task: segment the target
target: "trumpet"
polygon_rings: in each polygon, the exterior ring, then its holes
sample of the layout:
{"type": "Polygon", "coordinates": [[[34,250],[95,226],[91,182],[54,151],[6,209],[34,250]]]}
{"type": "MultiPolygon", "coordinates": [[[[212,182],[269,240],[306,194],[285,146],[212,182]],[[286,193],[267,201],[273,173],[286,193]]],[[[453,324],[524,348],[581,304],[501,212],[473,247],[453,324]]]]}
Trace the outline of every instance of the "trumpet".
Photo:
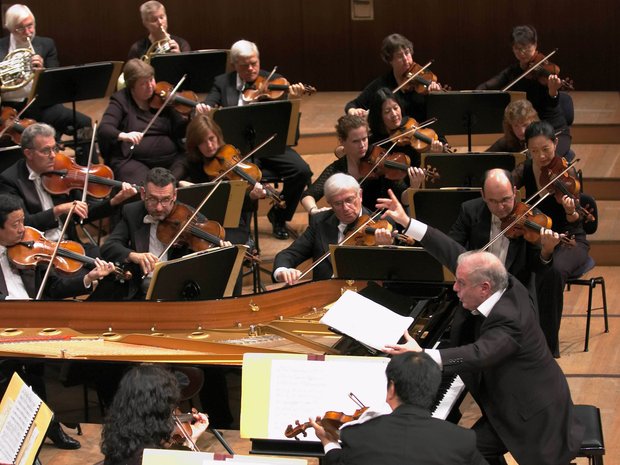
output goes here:
{"type": "Polygon", "coordinates": [[[32,45],[30,38],[27,37],[29,47],[16,49],[9,53],[0,64],[0,90],[5,91],[9,91],[16,90],[28,84],[34,77],[34,70],[32,64],[32,58],[36,53],[32,45]]]}

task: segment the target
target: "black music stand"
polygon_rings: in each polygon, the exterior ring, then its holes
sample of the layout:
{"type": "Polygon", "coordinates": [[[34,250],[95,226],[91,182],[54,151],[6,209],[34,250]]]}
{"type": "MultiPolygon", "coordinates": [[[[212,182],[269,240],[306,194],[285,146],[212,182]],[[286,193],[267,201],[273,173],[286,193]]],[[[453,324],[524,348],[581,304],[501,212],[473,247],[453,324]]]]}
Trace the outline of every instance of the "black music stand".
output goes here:
{"type": "Polygon", "coordinates": [[[231,296],[236,282],[247,247],[239,245],[229,247],[210,249],[185,256],[181,258],[157,263],[150,284],[146,298],[148,300],[173,301],[219,299],[225,296],[231,296]]]}
{"type": "MultiPolygon", "coordinates": [[[[243,203],[246,190],[246,183],[242,181],[224,181],[207,202],[200,211],[206,218],[220,223],[223,227],[234,228],[238,227],[243,203]]],[[[213,189],[216,183],[209,182],[185,187],[181,187],[177,189],[177,199],[178,201],[196,208],[213,189]]]]}
{"type": "Polygon", "coordinates": [[[456,187],[482,187],[482,179],[486,171],[495,168],[500,168],[511,171],[516,167],[518,154],[499,152],[486,152],[482,153],[454,154],[434,154],[430,153],[422,154],[421,167],[436,169],[440,176],[439,178],[434,180],[433,185],[434,188],[456,187]]]}
{"type": "Polygon", "coordinates": [[[121,72],[122,62],[110,61],[55,68],[44,69],[36,73],[31,93],[30,99],[37,95],[36,105],[42,107],[71,102],[73,115],[74,139],[74,145],[77,141],[76,124],[76,101],[95,99],[109,96],[114,92],[118,78],[121,72]]]}
{"type": "Polygon", "coordinates": [[[0,173],[7,169],[24,156],[20,145],[12,145],[11,146],[1,147],[0,150],[0,173]]]}
{"type": "MultiPolygon", "coordinates": [[[[265,102],[248,105],[222,108],[216,111],[213,116],[215,121],[221,128],[226,142],[233,145],[239,149],[242,155],[246,154],[272,135],[276,134],[275,139],[270,142],[253,155],[253,160],[258,160],[262,157],[284,153],[287,143],[287,138],[291,122],[292,102],[288,101],[277,101],[275,102],[265,102]]],[[[253,215],[254,229],[254,240],[256,249],[260,254],[258,224],[258,214],[255,210],[253,215]]],[[[255,266],[253,270],[254,286],[254,292],[259,292],[262,288],[260,276],[260,268],[255,266]]]]}
{"type": "Polygon", "coordinates": [[[438,229],[447,234],[459,215],[461,204],[466,201],[480,197],[480,189],[476,188],[466,188],[462,189],[433,189],[411,190],[409,200],[409,210],[410,216],[438,229]]]}
{"type": "Polygon", "coordinates": [[[364,280],[377,280],[393,282],[424,282],[441,283],[450,280],[450,273],[434,258],[422,248],[416,247],[383,246],[375,247],[351,246],[339,246],[331,243],[330,248],[332,265],[334,272],[334,277],[341,279],[364,280]]]}
{"type": "Polygon", "coordinates": [[[427,114],[429,118],[435,117],[439,120],[435,123],[434,128],[438,133],[446,135],[467,134],[468,138],[468,151],[471,151],[472,143],[472,134],[503,133],[502,125],[504,109],[510,102],[511,98],[509,93],[500,91],[459,91],[457,92],[431,92],[427,97],[427,114]]]}
{"type": "Polygon", "coordinates": [[[196,51],[177,53],[160,54],[152,57],[150,63],[154,68],[157,81],[165,81],[175,85],[185,74],[186,78],[181,88],[183,90],[188,89],[200,93],[205,93],[210,90],[215,77],[226,72],[227,50],[206,50],[204,51],[196,51]]]}

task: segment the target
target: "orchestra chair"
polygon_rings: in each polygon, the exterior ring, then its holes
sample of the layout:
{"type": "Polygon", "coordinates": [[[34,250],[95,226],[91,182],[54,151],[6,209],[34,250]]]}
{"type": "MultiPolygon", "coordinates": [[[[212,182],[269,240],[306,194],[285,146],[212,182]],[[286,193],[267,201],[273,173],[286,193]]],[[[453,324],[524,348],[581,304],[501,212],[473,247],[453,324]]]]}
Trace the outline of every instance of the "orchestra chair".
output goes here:
{"type": "Polygon", "coordinates": [[[587,457],[589,465],[603,465],[603,456],[605,452],[603,433],[599,408],[591,405],[575,405],[575,416],[585,428],[584,436],[577,457],[587,457]]]}
{"type": "MultiPolygon", "coordinates": [[[[566,290],[570,291],[571,286],[575,285],[582,286],[588,286],[588,300],[586,326],[584,350],[586,353],[589,349],[589,339],[591,320],[591,315],[593,310],[603,310],[605,330],[605,334],[609,332],[608,317],[605,282],[603,275],[584,279],[583,276],[592,270],[595,266],[595,261],[590,255],[587,261],[584,265],[574,276],[569,278],[566,282],[566,290]],[[593,291],[599,284],[601,289],[602,306],[592,308],[593,291]]],[[[594,198],[586,193],[580,193],[580,204],[591,210],[595,218],[595,221],[584,223],[584,231],[589,235],[596,232],[598,224],[598,212],[594,198]]]]}

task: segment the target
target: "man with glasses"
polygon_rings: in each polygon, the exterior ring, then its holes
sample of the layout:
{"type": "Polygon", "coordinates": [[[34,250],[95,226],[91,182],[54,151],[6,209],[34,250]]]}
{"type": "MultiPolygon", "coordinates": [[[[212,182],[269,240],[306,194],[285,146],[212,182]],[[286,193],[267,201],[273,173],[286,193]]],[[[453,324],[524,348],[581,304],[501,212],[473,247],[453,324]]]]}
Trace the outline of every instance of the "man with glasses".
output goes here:
{"type": "MultiPolygon", "coordinates": [[[[557,320],[556,315],[561,315],[563,303],[563,286],[560,275],[551,265],[553,252],[561,237],[551,229],[543,228],[539,242],[533,243],[526,241],[522,235],[511,239],[502,234],[487,250],[497,256],[511,274],[517,278],[530,292],[538,308],[541,326],[553,355],[559,358],[559,350],[557,346],[557,327],[553,322],[557,320]]],[[[468,250],[476,250],[482,248],[502,231],[501,222],[512,214],[515,207],[517,190],[514,186],[511,173],[501,169],[493,169],[485,173],[481,198],[470,200],[462,204],[458,218],[452,226],[448,235],[468,250]]]]}
{"type": "MultiPolygon", "coordinates": [[[[60,66],[54,41],[50,38],[36,36],[36,23],[33,13],[26,5],[14,4],[5,11],[5,27],[10,34],[0,39],[0,59],[16,49],[34,49],[34,54],[31,59],[32,69],[36,71],[45,68],[54,68],[60,66]]],[[[54,127],[59,135],[64,134],[74,135],[71,129],[75,123],[78,138],[82,143],[76,150],[77,161],[85,165],[88,157],[88,149],[92,127],[91,118],[77,111],[74,123],[72,110],[60,104],[40,106],[36,102],[23,114],[23,118],[30,118],[47,123],[54,127]]],[[[16,90],[2,92],[2,99],[3,105],[9,105],[19,111],[25,106],[33,85],[32,81],[16,90]]]]}
{"type": "MultiPolygon", "coordinates": [[[[288,247],[277,254],[274,261],[274,270],[273,277],[276,282],[296,283],[302,273],[296,267],[308,259],[316,260],[329,250],[329,244],[339,244],[349,232],[353,232],[355,223],[362,214],[370,214],[368,210],[362,207],[362,191],[357,181],[352,176],[342,173],[333,174],[325,183],[324,188],[325,197],[331,209],[310,216],[309,225],[305,232],[288,247]]],[[[334,273],[329,259],[324,259],[313,271],[313,280],[330,279],[334,273]]],[[[390,244],[392,240],[390,232],[385,229],[376,229],[375,234],[378,244],[390,244]]]]}
{"type": "MultiPolygon", "coordinates": [[[[53,127],[42,123],[35,123],[26,128],[22,134],[21,144],[24,157],[0,174],[0,192],[9,193],[22,199],[26,216],[25,224],[44,232],[47,238],[54,241],[59,239],[65,216],[75,202],[74,216],[78,219],[90,221],[110,216],[120,204],[138,193],[131,185],[124,183],[122,190],[110,199],[81,201],[82,194],[81,190],[74,190],[67,194],[51,194],[46,191],[42,182],[42,174],[52,170],[58,149],[55,138],[56,133],[53,127]]],[[[80,241],[73,221],[67,229],[67,239],[80,241]]],[[[97,247],[89,247],[86,253],[95,257],[98,252],[97,247]]]]}

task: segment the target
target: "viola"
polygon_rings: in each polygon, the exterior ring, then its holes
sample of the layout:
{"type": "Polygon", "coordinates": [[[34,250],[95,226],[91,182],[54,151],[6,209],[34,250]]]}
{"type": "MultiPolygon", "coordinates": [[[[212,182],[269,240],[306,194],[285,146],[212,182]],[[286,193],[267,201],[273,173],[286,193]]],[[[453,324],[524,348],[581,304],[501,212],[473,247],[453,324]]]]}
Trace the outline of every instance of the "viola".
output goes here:
{"type": "MultiPolygon", "coordinates": [[[[177,91],[172,97],[169,103],[178,112],[183,115],[189,115],[194,108],[198,105],[199,101],[197,96],[192,90],[187,90],[183,91],[177,91]]],[[[156,83],[154,92],[149,102],[151,108],[158,109],[162,107],[167,98],[172,92],[174,87],[169,83],[165,81],[161,81],[156,83]]]]}
{"type": "Polygon", "coordinates": [[[438,134],[432,129],[427,127],[410,132],[419,125],[417,121],[414,118],[410,117],[400,127],[390,132],[390,139],[398,141],[398,145],[409,145],[419,152],[424,152],[430,150],[432,142],[438,139],[438,134]]]}
{"type": "MultiPolygon", "coordinates": [[[[114,179],[113,171],[107,166],[103,164],[93,164],[89,170],[85,167],[77,164],[70,158],[62,153],[58,153],[55,157],[54,166],[53,170],[48,171],[41,174],[41,179],[43,187],[51,194],[65,194],[75,189],[84,189],[85,179],[88,173],[88,182],[87,191],[88,195],[97,198],[103,198],[109,195],[114,187],[122,187],[122,182],[114,179]]],[[[134,186],[137,190],[139,186],[134,186]]]]}
{"type": "MultiPolygon", "coordinates": [[[[406,154],[398,152],[389,153],[385,158],[386,149],[377,145],[373,149],[370,154],[361,159],[359,168],[361,177],[366,178],[370,172],[370,178],[382,176],[389,180],[396,181],[403,180],[407,175],[407,171],[410,166],[410,159],[406,154]],[[378,165],[377,167],[373,169],[374,165],[378,165]]],[[[433,182],[441,177],[436,169],[430,167],[423,170],[427,181],[433,182]]]]}
{"type": "MultiPolygon", "coordinates": [[[[577,178],[567,172],[565,172],[549,186],[549,190],[552,194],[558,203],[562,204],[562,199],[565,195],[574,200],[576,209],[586,222],[595,221],[595,218],[592,213],[582,206],[579,201],[579,195],[581,191],[581,186],[577,178]]],[[[542,168],[539,181],[541,185],[546,185],[550,183],[552,179],[556,177],[566,169],[568,165],[566,159],[556,155],[547,166],[542,168]]]]}
{"type": "MultiPolygon", "coordinates": [[[[7,255],[10,261],[19,269],[33,269],[40,263],[49,263],[51,259],[56,243],[45,238],[41,232],[34,228],[26,226],[22,239],[16,244],[7,248],[7,255]]],[[[57,271],[66,275],[71,275],[81,270],[84,265],[95,267],[95,259],[90,257],[86,256],[83,246],[78,242],[66,240],[61,242],[56,256],[52,265],[57,271]]],[[[114,274],[122,280],[130,280],[132,276],[130,272],[115,266],[114,274]]]]}
{"type": "MultiPolygon", "coordinates": [[[[550,61],[540,52],[536,52],[532,59],[528,64],[527,69],[535,67],[534,71],[525,76],[528,79],[535,79],[542,85],[547,86],[549,76],[554,75],[559,75],[560,71],[560,67],[550,61]]],[[[561,79],[562,86],[559,89],[568,90],[574,90],[573,81],[569,78],[561,79]]]]}
{"type": "Polygon", "coordinates": [[[21,135],[26,127],[27,127],[37,122],[33,119],[24,118],[20,119],[17,112],[14,108],[6,106],[1,107],[1,115],[0,115],[2,127],[0,130],[0,137],[9,137],[14,143],[19,145],[21,142],[21,135]]]}
{"type": "MultiPolygon", "coordinates": [[[[241,157],[240,153],[237,148],[229,144],[226,144],[219,147],[214,157],[209,158],[204,161],[203,167],[204,173],[212,179],[218,177],[232,166],[236,166],[226,174],[226,178],[231,180],[240,179],[248,182],[248,188],[252,188],[255,184],[261,180],[262,174],[258,166],[252,163],[240,163],[241,157]]],[[[279,192],[269,185],[264,185],[267,196],[271,199],[276,207],[284,209],[286,205],[279,192]]]]}
{"type": "Polygon", "coordinates": [[[361,215],[351,227],[354,230],[363,224],[369,222],[366,226],[360,230],[346,238],[343,243],[344,245],[367,246],[376,246],[375,230],[380,229],[386,229],[391,232],[392,236],[393,237],[409,245],[413,245],[413,241],[410,237],[392,230],[393,228],[391,224],[385,219],[370,221],[370,215],[361,215]]]}
{"type": "MultiPolygon", "coordinates": [[[[426,94],[430,91],[428,89],[431,84],[438,81],[437,76],[429,69],[425,68],[419,64],[414,62],[410,68],[403,74],[402,79],[405,80],[412,79],[400,89],[404,92],[414,92],[421,94],[426,94]]],[[[442,86],[442,91],[446,91],[450,89],[448,86],[442,86]]]]}
{"type": "MultiPolygon", "coordinates": [[[[246,102],[256,102],[272,100],[277,100],[283,97],[284,94],[290,90],[290,84],[284,77],[268,78],[259,75],[252,85],[243,91],[243,100],[246,102]]],[[[310,95],[316,92],[316,88],[304,84],[304,94],[310,95]]]]}

